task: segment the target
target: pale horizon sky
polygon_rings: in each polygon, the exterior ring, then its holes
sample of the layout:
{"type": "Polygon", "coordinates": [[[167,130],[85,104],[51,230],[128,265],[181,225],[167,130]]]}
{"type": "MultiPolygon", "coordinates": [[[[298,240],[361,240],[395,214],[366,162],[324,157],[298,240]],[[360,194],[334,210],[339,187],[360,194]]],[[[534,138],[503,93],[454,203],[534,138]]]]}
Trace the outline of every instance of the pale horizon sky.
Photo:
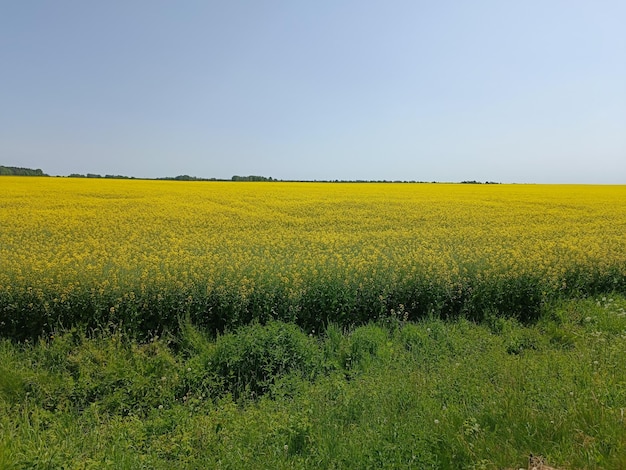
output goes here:
{"type": "Polygon", "coordinates": [[[151,178],[185,174],[208,178],[229,178],[233,175],[260,175],[299,180],[383,180],[457,181],[468,180],[528,183],[626,184],[626,2],[598,0],[458,1],[230,1],[226,2],[142,0],[93,2],[32,0],[0,2],[0,165],[40,168],[53,176],[74,173],[118,174],[151,178]]]}

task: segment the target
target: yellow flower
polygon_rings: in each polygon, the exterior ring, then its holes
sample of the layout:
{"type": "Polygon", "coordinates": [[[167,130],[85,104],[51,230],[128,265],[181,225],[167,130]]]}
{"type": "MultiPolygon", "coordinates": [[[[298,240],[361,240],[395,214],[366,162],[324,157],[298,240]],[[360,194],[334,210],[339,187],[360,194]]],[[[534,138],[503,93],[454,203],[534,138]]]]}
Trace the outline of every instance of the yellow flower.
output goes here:
{"type": "MultiPolygon", "coordinates": [[[[464,296],[464,287],[534,276],[542,280],[544,295],[570,288],[577,276],[626,276],[626,213],[623,209],[626,186],[266,183],[190,182],[0,177],[0,303],[17,297],[33,309],[80,309],[89,298],[90,305],[113,304],[111,315],[128,303],[136,308],[151,309],[180,292],[181,309],[202,301],[197,297],[216,295],[240,302],[241,308],[252,308],[260,296],[283,292],[288,302],[301,302],[313,286],[326,285],[338,289],[328,295],[347,296],[351,292],[372,292],[371,302],[386,303],[397,286],[420,280],[421,285],[447,286],[450,296],[464,296]]],[[[413,307],[402,298],[408,312],[413,307]]]]}

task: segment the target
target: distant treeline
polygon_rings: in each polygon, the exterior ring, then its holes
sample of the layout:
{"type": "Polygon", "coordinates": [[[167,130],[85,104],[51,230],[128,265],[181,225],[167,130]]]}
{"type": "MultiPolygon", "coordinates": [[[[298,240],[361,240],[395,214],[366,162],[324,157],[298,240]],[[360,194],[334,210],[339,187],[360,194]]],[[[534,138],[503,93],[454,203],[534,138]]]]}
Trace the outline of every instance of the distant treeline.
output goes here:
{"type": "Polygon", "coordinates": [[[180,176],[172,177],[167,177],[157,178],[157,180],[180,181],[227,181],[215,178],[205,178],[186,175],[178,175],[180,176]]]}
{"type": "MultiPolygon", "coordinates": [[[[212,181],[214,182],[219,181],[224,182],[228,181],[239,182],[304,182],[327,183],[403,183],[436,184],[442,182],[434,181],[430,182],[426,181],[410,180],[341,180],[337,179],[333,180],[308,180],[276,179],[269,177],[255,175],[243,176],[235,175],[228,179],[199,177],[187,175],[179,175],[175,177],[162,177],[153,179],[163,181],[212,181]]],[[[119,175],[103,175],[89,173],[85,175],[81,174],[70,174],[69,177],[76,178],[98,178],[121,179],[151,179],[153,178],[138,178],[119,175]]],[[[501,184],[497,182],[485,181],[484,183],[473,180],[469,181],[461,181],[460,184],[501,184]]]]}
{"type": "Polygon", "coordinates": [[[17,167],[7,166],[0,166],[0,175],[7,176],[49,176],[40,169],[34,169],[17,167]]]}
{"type": "Polygon", "coordinates": [[[234,175],[236,176],[232,176],[231,180],[234,181],[251,181],[256,182],[269,181],[273,181],[275,180],[271,177],[257,176],[255,175],[243,176],[234,175]]]}
{"type": "MultiPolygon", "coordinates": [[[[337,179],[333,180],[286,180],[276,179],[269,177],[254,175],[243,176],[235,175],[229,179],[211,178],[206,178],[187,175],[180,175],[175,177],[167,177],[155,178],[156,180],[177,181],[222,181],[245,182],[305,182],[328,183],[428,183],[427,181],[407,180],[341,180],[337,179]]],[[[0,175],[25,176],[49,176],[40,169],[34,169],[6,166],[0,166],[0,175]]],[[[88,173],[84,174],[73,173],[67,176],[73,178],[93,178],[116,179],[152,179],[150,178],[137,178],[133,176],[115,175],[108,174],[103,176],[99,174],[88,173]]],[[[461,184],[501,184],[493,181],[487,181],[483,183],[475,180],[460,181],[461,184]]],[[[440,183],[435,180],[430,183],[440,183]]]]}
{"type": "Polygon", "coordinates": [[[181,175],[174,177],[170,177],[158,178],[156,179],[163,180],[188,181],[249,181],[253,182],[274,181],[279,181],[272,178],[273,177],[255,176],[257,175],[241,176],[235,175],[229,180],[225,179],[213,178],[202,178],[193,176],[185,175],[181,175]]]}
{"type": "Polygon", "coordinates": [[[95,178],[118,179],[135,179],[135,177],[131,177],[122,175],[110,175],[108,174],[103,176],[99,174],[91,174],[93,173],[81,174],[73,173],[68,176],[68,177],[73,178],[95,178]]]}
{"type": "MultiPolygon", "coordinates": [[[[482,183],[478,181],[473,180],[471,181],[462,181],[461,184],[482,184],[484,183],[482,183]]],[[[490,181],[486,181],[484,184],[501,184],[499,183],[490,181]]]]}

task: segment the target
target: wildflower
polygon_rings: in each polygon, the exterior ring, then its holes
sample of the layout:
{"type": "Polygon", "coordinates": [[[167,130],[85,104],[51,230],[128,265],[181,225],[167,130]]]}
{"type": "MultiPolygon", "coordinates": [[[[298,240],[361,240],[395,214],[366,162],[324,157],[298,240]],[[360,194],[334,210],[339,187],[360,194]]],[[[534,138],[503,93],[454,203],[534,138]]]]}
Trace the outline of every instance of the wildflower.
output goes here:
{"type": "MultiPolygon", "coordinates": [[[[259,305],[266,305],[263,294],[282,296],[286,292],[296,312],[301,298],[306,301],[310,287],[349,278],[345,293],[358,286],[356,293],[378,310],[397,302],[396,316],[411,309],[404,299],[396,297],[394,272],[406,270],[406,279],[421,279],[435,289],[433,300],[439,299],[438,286],[450,285],[450,294],[457,298],[455,279],[461,279],[462,288],[482,284],[487,279],[530,274],[541,280],[541,298],[551,298],[572,267],[604,272],[624,265],[626,254],[624,236],[610,227],[624,226],[624,187],[601,188],[532,187],[494,192],[463,185],[453,187],[433,185],[416,186],[328,185],[285,183],[278,186],[189,185],[184,188],[154,181],[115,185],[89,180],[53,179],[33,181],[21,179],[3,181],[0,199],[4,217],[0,238],[2,269],[0,273],[0,298],[24,298],[14,311],[42,309],[63,323],[66,299],[74,299],[75,304],[109,305],[104,311],[122,322],[137,311],[174,310],[182,306],[164,305],[188,286],[207,285],[206,295],[241,300],[241,309],[250,308],[249,295],[259,295],[259,305]],[[567,204],[543,218],[534,217],[538,211],[558,206],[560,201],[573,201],[567,204]],[[559,250],[550,235],[559,229],[559,250]],[[471,274],[458,266],[481,267],[471,274]],[[138,202],[127,207],[126,196],[138,202]],[[473,210],[487,203],[489,210],[473,210]],[[473,215],[468,224],[468,208],[473,215]],[[52,299],[48,307],[42,301],[52,299]]],[[[183,307],[194,314],[204,301],[191,290],[183,295],[183,307]]],[[[617,299],[608,299],[608,305],[618,309],[617,299]]],[[[610,295],[595,298],[604,305],[610,295]]],[[[438,309],[430,306],[426,309],[435,315],[438,309]]]]}

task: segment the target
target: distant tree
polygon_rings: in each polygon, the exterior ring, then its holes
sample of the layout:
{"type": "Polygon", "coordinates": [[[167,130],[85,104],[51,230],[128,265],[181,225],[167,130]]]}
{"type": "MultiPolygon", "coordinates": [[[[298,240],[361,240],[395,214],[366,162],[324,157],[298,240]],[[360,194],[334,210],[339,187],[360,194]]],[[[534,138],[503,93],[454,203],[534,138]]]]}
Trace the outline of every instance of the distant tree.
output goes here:
{"type": "Polygon", "coordinates": [[[226,181],[226,180],[214,178],[206,178],[198,177],[187,175],[179,175],[175,177],[166,177],[156,178],[157,180],[176,181],[226,181]]]}
{"type": "Polygon", "coordinates": [[[104,176],[104,178],[111,179],[134,179],[134,177],[132,177],[121,175],[110,175],[108,174],[104,176]]]}
{"type": "Polygon", "coordinates": [[[187,175],[179,175],[172,179],[179,181],[201,181],[205,179],[188,175],[187,175]]]}
{"type": "Polygon", "coordinates": [[[11,176],[49,176],[40,169],[34,169],[18,167],[6,166],[0,166],[0,175],[11,176]]]}
{"type": "Polygon", "coordinates": [[[257,182],[274,181],[272,177],[256,176],[258,175],[240,176],[236,175],[231,178],[232,181],[240,181],[257,182]]]}

